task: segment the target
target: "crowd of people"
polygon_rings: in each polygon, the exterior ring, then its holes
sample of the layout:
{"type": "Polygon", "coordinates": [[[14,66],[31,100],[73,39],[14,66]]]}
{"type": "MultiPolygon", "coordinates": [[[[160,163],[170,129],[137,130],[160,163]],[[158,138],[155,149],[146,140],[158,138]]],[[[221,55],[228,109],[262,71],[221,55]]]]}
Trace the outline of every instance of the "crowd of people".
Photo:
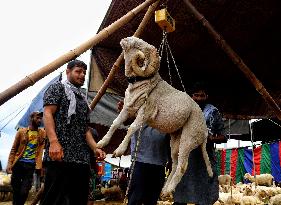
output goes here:
{"type": "MultiPolygon", "coordinates": [[[[89,125],[89,115],[91,111],[86,98],[80,87],[84,84],[87,67],[85,63],[79,60],[73,60],[68,63],[66,73],[67,78],[64,82],[59,81],[49,86],[44,95],[44,112],[31,112],[30,121],[28,128],[20,128],[17,132],[9,157],[6,172],[12,174],[13,205],[24,205],[31,187],[34,171],[39,176],[44,174],[44,183],[40,190],[40,205],[92,205],[94,198],[88,187],[92,187],[90,178],[95,172],[90,165],[94,163],[92,159],[104,160],[106,153],[101,149],[97,148],[95,138],[96,133],[89,125]],[[40,127],[43,120],[45,129],[40,127]]],[[[128,205],[153,205],[157,204],[165,179],[165,167],[169,167],[171,163],[170,154],[170,136],[144,124],[142,129],[131,137],[131,153],[132,159],[131,178],[129,184],[128,169],[124,178],[120,179],[120,186],[124,191],[128,189],[128,205]]],[[[204,205],[212,204],[218,199],[219,187],[215,166],[214,143],[226,142],[221,114],[215,106],[208,103],[208,92],[206,86],[201,83],[195,83],[189,94],[200,107],[204,115],[209,132],[207,150],[214,174],[213,178],[208,176],[202,154],[199,148],[192,151],[189,158],[189,164],[185,174],[173,194],[174,205],[178,205],[190,203],[204,205]]],[[[118,110],[122,109],[122,101],[118,105],[118,110]]]]}

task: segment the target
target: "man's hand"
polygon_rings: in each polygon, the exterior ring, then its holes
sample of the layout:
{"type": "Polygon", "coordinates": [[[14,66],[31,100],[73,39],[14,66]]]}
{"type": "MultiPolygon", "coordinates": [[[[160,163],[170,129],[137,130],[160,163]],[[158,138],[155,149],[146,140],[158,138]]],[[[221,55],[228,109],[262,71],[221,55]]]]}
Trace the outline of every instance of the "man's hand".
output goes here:
{"type": "Polygon", "coordinates": [[[98,160],[104,160],[106,157],[106,153],[101,149],[97,148],[95,154],[96,152],[96,156],[98,160]]]}
{"type": "Polygon", "coordinates": [[[226,143],[227,141],[226,137],[224,135],[218,134],[214,134],[216,135],[212,135],[208,136],[208,141],[215,143],[226,143]]]}
{"type": "Polygon", "coordinates": [[[12,167],[9,165],[8,164],[6,170],[7,174],[12,174],[12,167]]]}
{"type": "Polygon", "coordinates": [[[57,140],[53,140],[55,141],[50,142],[49,153],[49,157],[50,155],[51,160],[56,161],[62,161],[62,159],[64,156],[63,150],[61,145],[60,144],[57,140]]]}
{"type": "Polygon", "coordinates": [[[123,108],[124,104],[124,101],[119,101],[117,104],[117,112],[120,113],[123,108]]]}

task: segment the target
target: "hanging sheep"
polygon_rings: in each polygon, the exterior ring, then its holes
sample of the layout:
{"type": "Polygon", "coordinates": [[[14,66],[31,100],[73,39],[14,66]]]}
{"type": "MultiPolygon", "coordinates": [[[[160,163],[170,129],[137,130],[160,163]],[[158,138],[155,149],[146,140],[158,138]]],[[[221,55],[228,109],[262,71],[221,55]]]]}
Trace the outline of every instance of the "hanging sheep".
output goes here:
{"type": "Polygon", "coordinates": [[[120,43],[124,52],[125,64],[125,75],[130,81],[129,85],[125,92],[124,105],[122,110],[111,126],[109,130],[102,140],[98,142],[98,147],[103,147],[107,145],[117,128],[130,117],[135,117],[134,121],[130,126],[126,135],[122,142],[114,152],[113,156],[119,156],[123,155],[127,148],[130,141],[130,137],[146,123],[151,127],[155,128],[162,132],[171,134],[171,155],[173,161],[171,174],[170,174],[162,191],[163,196],[166,196],[174,191],[177,185],[180,181],[187,168],[189,155],[192,150],[200,146],[202,151],[208,174],[211,178],[213,175],[208,155],[206,151],[207,135],[207,128],[203,114],[199,106],[192,99],[189,95],[174,88],[161,78],[158,72],[160,65],[160,59],[156,48],[142,40],[135,37],[130,37],[122,39],[120,43]]]}

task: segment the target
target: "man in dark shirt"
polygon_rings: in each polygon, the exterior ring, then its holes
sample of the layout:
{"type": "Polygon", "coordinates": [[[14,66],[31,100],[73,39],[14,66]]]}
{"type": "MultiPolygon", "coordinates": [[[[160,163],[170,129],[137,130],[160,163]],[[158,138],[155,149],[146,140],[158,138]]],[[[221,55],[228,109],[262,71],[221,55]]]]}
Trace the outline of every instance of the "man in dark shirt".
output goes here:
{"type": "Polygon", "coordinates": [[[96,143],[93,138],[90,130],[88,126],[90,110],[85,97],[80,88],[84,83],[87,67],[84,62],[78,60],[74,60],[68,63],[66,71],[67,80],[63,82],[58,82],[50,86],[45,93],[44,98],[44,123],[47,135],[49,140],[47,144],[44,159],[46,166],[46,175],[43,196],[40,205],[86,205],[88,199],[89,177],[90,149],[96,152],[97,156],[105,157],[105,153],[101,150],[96,148],[96,143]]]}
{"type": "Polygon", "coordinates": [[[195,102],[199,105],[203,112],[206,122],[207,127],[209,132],[207,146],[207,151],[211,164],[214,175],[211,179],[208,175],[206,168],[200,148],[197,148],[190,153],[189,162],[187,170],[182,179],[176,188],[174,195],[174,205],[185,205],[188,203],[203,205],[210,205],[214,204],[217,200],[219,196],[219,190],[218,177],[216,171],[216,165],[214,147],[214,143],[219,143],[226,142],[226,139],[224,135],[224,126],[221,115],[219,111],[216,107],[212,105],[207,103],[208,98],[207,89],[205,84],[201,82],[196,82],[191,91],[191,96],[195,102]]]}

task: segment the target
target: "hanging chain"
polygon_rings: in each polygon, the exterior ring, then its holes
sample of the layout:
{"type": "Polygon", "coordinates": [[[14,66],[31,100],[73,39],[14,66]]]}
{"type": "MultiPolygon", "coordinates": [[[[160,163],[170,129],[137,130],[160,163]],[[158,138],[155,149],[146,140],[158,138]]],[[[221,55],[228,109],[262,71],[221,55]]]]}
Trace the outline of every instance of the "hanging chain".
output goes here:
{"type": "Polygon", "coordinates": [[[162,40],[159,47],[158,52],[159,50],[160,62],[161,62],[163,52],[163,48],[165,40],[165,32],[163,32],[162,40]]]}
{"type": "Polygon", "coordinates": [[[167,6],[168,0],[164,0],[161,2],[163,2],[160,6],[160,8],[167,8],[167,6]]]}
{"type": "Polygon", "coordinates": [[[167,32],[165,31],[163,31],[163,35],[162,40],[159,47],[160,62],[161,62],[163,55],[163,51],[165,48],[166,57],[168,68],[170,83],[171,86],[172,84],[172,78],[170,64],[169,55],[171,56],[174,66],[177,72],[177,74],[180,80],[181,84],[182,87],[184,92],[186,92],[186,90],[181,77],[180,73],[176,64],[175,59],[173,56],[172,52],[167,39],[167,32]]]}
{"type": "Polygon", "coordinates": [[[171,57],[173,61],[173,63],[175,67],[179,78],[183,89],[184,91],[185,93],[186,91],[186,90],[183,83],[181,76],[178,69],[174,58],[172,54],[172,52],[168,43],[167,38],[166,40],[166,44],[170,53],[171,57]]]}
{"type": "Polygon", "coordinates": [[[172,80],[171,71],[169,57],[168,52],[168,48],[167,43],[168,45],[167,38],[167,32],[165,31],[162,32],[165,33],[164,39],[165,37],[164,41],[164,45],[166,54],[166,58],[168,67],[168,71],[170,82],[171,87],[172,85],[172,80]]]}
{"type": "Polygon", "coordinates": [[[134,156],[132,158],[132,163],[130,169],[130,173],[128,185],[126,191],[125,197],[123,203],[124,205],[127,204],[128,197],[128,193],[131,186],[131,183],[134,170],[135,164],[137,158],[137,154],[139,146],[141,139],[141,134],[143,127],[143,126],[142,124],[140,129],[139,129],[137,138],[135,147],[134,151],[134,156]]]}

